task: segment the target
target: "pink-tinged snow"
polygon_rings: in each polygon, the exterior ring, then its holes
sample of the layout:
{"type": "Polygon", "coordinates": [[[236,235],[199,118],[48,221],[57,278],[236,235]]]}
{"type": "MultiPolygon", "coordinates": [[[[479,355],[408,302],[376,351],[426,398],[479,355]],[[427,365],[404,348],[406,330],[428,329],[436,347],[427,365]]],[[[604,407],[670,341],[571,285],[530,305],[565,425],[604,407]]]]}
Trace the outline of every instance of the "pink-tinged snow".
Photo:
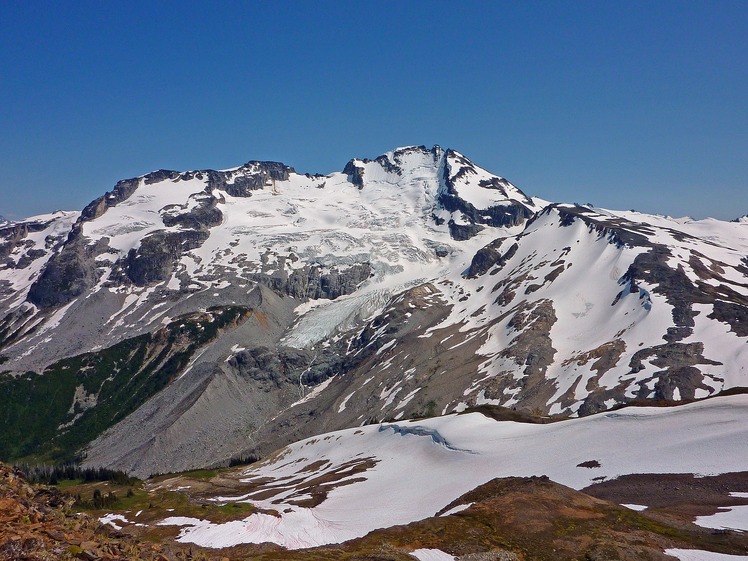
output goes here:
{"type": "Polygon", "coordinates": [[[710,528],[739,530],[740,531],[748,531],[748,505],[738,505],[740,506],[721,507],[719,512],[708,516],[700,516],[696,518],[695,523],[700,526],[710,528]]]}
{"type": "Polygon", "coordinates": [[[102,517],[98,520],[103,524],[112,526],[116,530],[121,530],[123,527],[115,523],[118,522],[122,522],[126,524],[130,524],[131,523],[127,518],[121,515],[109,513],[102,517]]]}
{"type": "Polygon", "coordinates": [[[673,549],[666,549],[665,553],[675,557],[680,561],[735,561],[748,559],[748,555],[734,555],[698,550],[673,549]]]}
{"type": "Polygon", "coordinates": [[[408,553],[420,561],[455,561],[455,557],[438,549],[431,549],[421,548],[408,553]]]}
{"type": "Polygon", "coordinates": [[[748,462],[748,395],[715,398],[675,408],[632,408],[546,425],[494,421],[479,414],[456,415],[419,421],[373,425],[327,434],[290,445],[274,457],[246,470],[246,480],[309,480],[346,463],[370,458],[375,466],[349,477],[366,479],[333,489],[326,500],[314,508],[302,508],[288,503],[296,488],[280,487],[275,497],[253,502],[251,496],[235,498],[280,512],[280,518],[257,513],[242,521],[220,524],[190,520],[178,539],[212,547],[271,541],[292,549],[339,542],[365,535],[368,531],[430,517],[464,493],[496,477],[546,475],[558,482],[580,490],[600,477],[611,478],[630,473],[685,473],[714,474],[744,470],[748,462]],[[580,462],[597,460],[602,466],[593,470],[576,467],[580,462]],[[323,470],[304,471],[310,463],[327,460],[323,470]]]}

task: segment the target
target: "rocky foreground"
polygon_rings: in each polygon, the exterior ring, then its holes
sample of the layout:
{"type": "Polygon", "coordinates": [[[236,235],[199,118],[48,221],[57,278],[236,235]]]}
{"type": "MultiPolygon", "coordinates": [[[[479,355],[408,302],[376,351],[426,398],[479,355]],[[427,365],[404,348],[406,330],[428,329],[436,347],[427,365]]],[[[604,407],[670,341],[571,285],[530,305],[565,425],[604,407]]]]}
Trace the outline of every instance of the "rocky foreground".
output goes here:
{"type": "Polygon", "coordinates": [[[131,560],[135,561],[218,560],[222,557],[212,557],[178,545],[155,543],[142,543],[130,536],[112,531],[111,527],[102,525],[96,518],[72,511],[74,499],[53,487],[29,485],[21,473],[0,463],[0,560],[5,561],[131,560]]]}
{"type": "MultiPolygon", "coordinates": [[[[104,510],[76,513],[72,507],[74,499],[56,488],[28,484],[18,471],[0,464],[0,561],[33,560],[130,560],[171,561],[308,560],[411,561],[415,559],[454,559],[458,561],[604,560],[673,560],[665,551],[672,548],[719,551],[736,556],[747,552],[748,540],[738,532],[717,532],[690,524],[682,512],[661,510],[651,515],[635,512],[612,502],[556,484],[545,477],[495,479],[462,496],[433,517],[406,525],[380,530],[341,544],[288,552],[270,544],[212,549],[177,543],[175,534],[155,524],[124,524],[119,530],[98,522],[104,510]]],[[[192,494],[180,495],[175,514],[200,506],[200,491],[217,486],[225,488],[233,473],[229,469],[207,478],[205,473],[164,477],[146,483],[137,493],[147,493],[149,511],[157,508],[166,488],[172,498],[176,488],[192,487],[192,494]]],[[[611,496],[616,501],[624,491],[633,493],[637,486],[624,482],[624,489],[587,490],[594,494],[611,496]]],[[[123,504],[111,504],[108,511],[134,517],[123,509],[123,504]]],[[[689,500],[680,493],[679,504],[689,500]]]]}

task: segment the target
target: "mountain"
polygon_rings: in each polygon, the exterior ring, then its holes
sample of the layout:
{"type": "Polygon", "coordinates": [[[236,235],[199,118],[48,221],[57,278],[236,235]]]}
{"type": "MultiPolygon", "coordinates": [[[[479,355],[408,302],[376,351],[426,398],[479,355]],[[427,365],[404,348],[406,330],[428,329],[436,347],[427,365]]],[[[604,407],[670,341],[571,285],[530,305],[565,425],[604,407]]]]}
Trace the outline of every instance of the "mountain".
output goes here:
{"type": "Polygon", "coordinates": [[[264,456],[283,445],[318,434],[371,423],[457,412],[485,404],[543,416],[584,416],[640,400],[688,401],[747,386],[744,366],[748,361],[748,223],[680,219],[545,201],[527,196],[508,181],[481,168],[458,152],[437,147],[403,147],[373,159],[353,159],[339,172],[324,176],[301,174],[281,163],[253,161],[231,170],[159,171],[120,182],[81,211],[41,216],[0,227],[0,405],[3,409],[0,458],[57,459],[81,454],[88,464],[114,467],[142,475],[227,463],[231,457],[264,456]]]}

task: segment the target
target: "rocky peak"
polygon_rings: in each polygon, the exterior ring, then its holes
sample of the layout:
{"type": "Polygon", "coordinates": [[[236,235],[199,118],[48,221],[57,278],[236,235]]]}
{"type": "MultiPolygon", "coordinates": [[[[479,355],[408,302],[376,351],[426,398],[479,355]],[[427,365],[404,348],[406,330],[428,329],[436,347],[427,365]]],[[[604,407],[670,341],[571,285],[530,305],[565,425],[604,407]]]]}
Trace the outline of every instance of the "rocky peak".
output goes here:
{"type": "Polygon", "coordinates": [[[364,177],[367,169],[372,165],[381,169],[373,175],[378,175],[382,173],[392,174],[402,178],[410,176],[420,169],[432,167],[432,174],[436,174],[441,166],[444,152],[439,145],[435,145],[430,149],[422,145],[401,147],[372,159],[364,158],[350,159],[342,171],[348,176],[348,180],[360,189],[364,188],[364,177]]]}
{"type": "Polygon", "coordinates": [[[504,178],[494,175],[479,167],[457,151],[449,149],[444,153],[440,170],[440,187],[437,199],[438,205],[451,214],[447,220],[452,237],[457,240],[471,239],[487,226],[496,227],[511,227],[520,225],[532,217],[539,208],[530,198],[504,178]]]}
{"type": "Polygon", "coordinates": [[[234,170],[206,172],[208,176],[208,188],[221,190],[234,197],[248,197],[253,192],[272,185],[276,182],[287,181],[292,173],[296,173],[294,168],[279,162],[253,160],[234,170]]]}

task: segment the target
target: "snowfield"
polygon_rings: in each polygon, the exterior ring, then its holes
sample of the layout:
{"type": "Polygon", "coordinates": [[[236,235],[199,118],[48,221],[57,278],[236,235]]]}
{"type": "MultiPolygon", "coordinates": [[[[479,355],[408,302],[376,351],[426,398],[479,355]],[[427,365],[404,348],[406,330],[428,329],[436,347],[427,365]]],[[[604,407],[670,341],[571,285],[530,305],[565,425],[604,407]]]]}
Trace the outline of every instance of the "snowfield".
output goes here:
{"type": "Polygon", "coordinates": [[[665,553],[673,556],[682,561],[735,561],[748,559],[748,556],[727,554],[698,550],[674,549],[666,549],[665,553]]]}
{"type": "Polygon", "coordinates": [[[673,408],[631,408],[545,425],[499,422],[477,413],[454,415],[418,421],[372,425],[327,434],[295,443],[245,472],[246,481],[262,482],[263,500],[253,500],[251,496],[217,498],[252,503],[261,508],[276,511],[279,515],[255,514],[241,521],[218,524],[199,519],[169,518],[161,524],[183,526],[179,540],[210,547],[223,547],[243,543],[273,542],[292,549],[335,543],[362,536],[372,530],[429,518],[466,492],[496,477],[546,475],[556,482],[578,489],[597,481],[635,473],[693,473],[706,475],[742,471],[748,466],[748,395],[716,398],[673,408]],[[342,467],[366,463],[365,471],[342,477],[321,504],[308,508],[291,504],[304,497],[304,483],[323,474],[335,475],[342,467]],[[577,465],[594,459],[601,467],[586,469],[577,465]]]}

